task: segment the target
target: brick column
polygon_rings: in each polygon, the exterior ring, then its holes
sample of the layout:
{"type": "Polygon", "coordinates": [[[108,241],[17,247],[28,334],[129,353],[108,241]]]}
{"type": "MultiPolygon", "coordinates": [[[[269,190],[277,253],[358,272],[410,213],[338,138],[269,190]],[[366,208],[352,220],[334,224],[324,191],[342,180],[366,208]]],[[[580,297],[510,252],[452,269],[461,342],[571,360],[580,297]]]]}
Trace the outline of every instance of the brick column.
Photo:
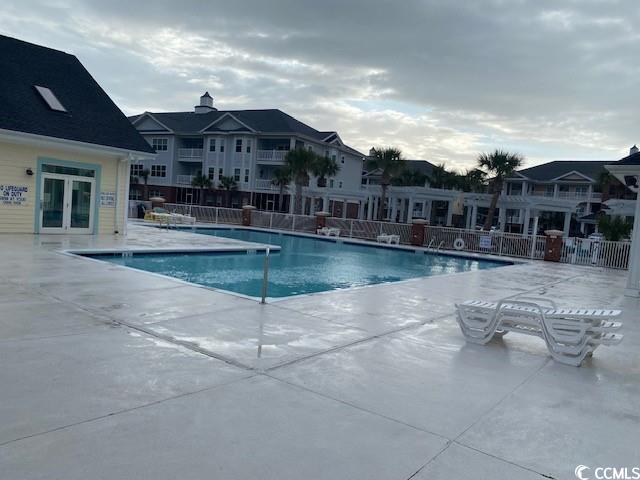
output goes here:
{"type": "Polygon", "coordinates": [[[411,244],[415,246],[421,246],[424,244],[425,236],[425,226],[427,222],[422,219],[413,219],[412,222],[411,240],[411,244]]]}
{"type": "Polygon", "coordinates": [[[561,258],[562,249],[563,243],[563,232],[558,230],[545,230],[546,239],[544,259],[546,261],[559,262],[561,258]]]}
{"type": "Polygon", "coordinates": [[[242,225],[245,226],[251,226],[251,222],[252,212],[255,208],[255,207],[250,205],[246,205],[242,207],[242,225]]]}

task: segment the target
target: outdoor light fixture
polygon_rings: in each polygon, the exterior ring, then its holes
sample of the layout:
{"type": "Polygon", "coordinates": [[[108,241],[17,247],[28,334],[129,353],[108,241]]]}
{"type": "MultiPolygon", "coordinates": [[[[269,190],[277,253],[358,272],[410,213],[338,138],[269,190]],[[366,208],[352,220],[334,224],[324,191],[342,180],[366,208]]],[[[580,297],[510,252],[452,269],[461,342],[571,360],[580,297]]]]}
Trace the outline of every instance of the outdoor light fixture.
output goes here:
{"type": "Polygon", "coordinates": [[[33,174],[33,170],[31,168],[27,168],[25,172],[27,174],[25,175],[32,176],[33,174]]]}

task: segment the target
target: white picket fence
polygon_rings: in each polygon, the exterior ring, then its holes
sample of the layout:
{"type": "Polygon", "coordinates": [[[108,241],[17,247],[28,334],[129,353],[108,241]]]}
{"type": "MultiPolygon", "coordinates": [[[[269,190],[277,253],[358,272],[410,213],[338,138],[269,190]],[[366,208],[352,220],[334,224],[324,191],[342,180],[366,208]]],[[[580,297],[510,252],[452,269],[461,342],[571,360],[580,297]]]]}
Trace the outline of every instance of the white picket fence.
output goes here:
{"type": "MultiPolygon", "coordinates": [[[[424,246],[437,250],[453,250],[518,258],[543,259],[545,254],[546,237],[460,229],[448,227],[425,226],[425,237],[424,246]]],[[[631,242],[598,241],[576,238],[565,238],[563,244],[560,261],[565,263],[627,270],[631,251],[631,242]]],[[[333,228],[339,228],[341,237],[375,240],[378,235],[385,234],[399,235],[401,244],[411,244],[412,225],[408,224],[327,217],[326,226],[333,228]]],[[[316,217],[254,210],[252,214],[252,226],[280,230],[313,233],[316,229],[316,217]]],[[[164,204],[169,211],[194,216],[198,222],[233,225],[242,225],[242,209],[176,204],[164,204]]]]}

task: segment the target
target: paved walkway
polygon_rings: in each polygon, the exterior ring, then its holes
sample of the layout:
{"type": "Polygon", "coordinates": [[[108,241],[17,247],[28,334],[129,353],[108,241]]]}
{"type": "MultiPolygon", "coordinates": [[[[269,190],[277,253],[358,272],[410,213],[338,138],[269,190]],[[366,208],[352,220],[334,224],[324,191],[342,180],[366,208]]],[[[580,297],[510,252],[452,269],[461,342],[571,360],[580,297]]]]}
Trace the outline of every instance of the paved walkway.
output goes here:
{"type": "Polygon", "coordinates": [[[239,479],[572,479],[575,466],[640,466],[640,325],[638,301],[623,297],[624,273],[540,262],[301,297],[264,306],[253,301],[137,271],[58,253],[67,248],[239,248],[242,242],[132,226],[129,238],[0,235],[0,475],[3,479],[200,479],[204,478],[239,479]],[[512,334],[485,347],[465,344],[453,317],[455,301],[472,298],[495,300],[526,291],[544,295],[564,305],[619,306],[625,309],[625,339],[619,347],[601,347],[582,369],[560,365],[549,359],[542,341],[512,334]]]}

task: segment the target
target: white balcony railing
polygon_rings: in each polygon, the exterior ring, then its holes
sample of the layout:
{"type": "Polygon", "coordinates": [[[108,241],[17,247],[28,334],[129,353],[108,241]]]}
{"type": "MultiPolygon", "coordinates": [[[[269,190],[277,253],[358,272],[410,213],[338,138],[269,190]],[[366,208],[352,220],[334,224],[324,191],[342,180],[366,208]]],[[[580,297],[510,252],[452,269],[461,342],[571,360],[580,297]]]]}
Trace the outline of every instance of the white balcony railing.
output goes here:
{"type": "Polygon", "coordinates": [[[279,187],[273,184],[271,179],[256,179],[255,184],[256,182],[256,184],[255,188],[261,190],[279,190],[279,187]]]}
{"type": "Polygon", "coordinates": [[[203,148],[180,148],[178,151],[179,158],[184,159],[202,159],[203,155],[203,148]]]}
{"type": "Polygon", "coordinates": [[[195,177],[194,175],[177,175],[176,183],[182,185],[191,185],[192,181],[195,177]]]}
{"type": "Polygon", "coordinates": [[[283,162],[287,152],[286,150],[257,150],[257,158],[256,156],[258,162],[283,162]]]}

